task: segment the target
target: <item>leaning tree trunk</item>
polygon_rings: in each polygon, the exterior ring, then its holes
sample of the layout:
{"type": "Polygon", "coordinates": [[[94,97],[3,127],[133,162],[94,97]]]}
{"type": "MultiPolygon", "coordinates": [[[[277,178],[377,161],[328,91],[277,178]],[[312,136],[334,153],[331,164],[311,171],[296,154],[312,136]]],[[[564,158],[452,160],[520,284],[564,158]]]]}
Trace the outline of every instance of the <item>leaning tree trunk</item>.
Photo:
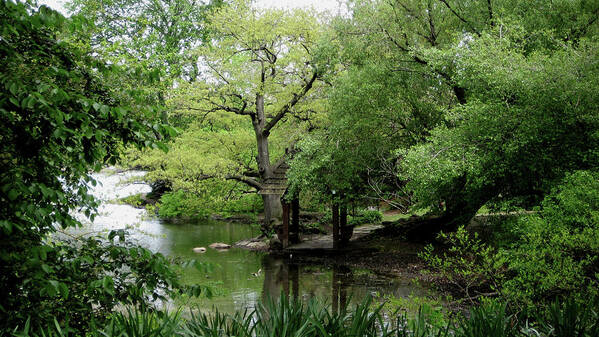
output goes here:
{"type": "Polygon", "coordinates": [[[454,193],[445,200],[445,211],[441,216],[425,217],[410,219],[403,224],[404,234],[410,239],[428,241],[435,239],[439,232],[454,232],[461,226],[467,226],[482,206],[494,197],[497,193],[496,189],[490,186],[486,186],[473,190],[467,190],[466,179],[464,178],[455,185],[454,193]]]}

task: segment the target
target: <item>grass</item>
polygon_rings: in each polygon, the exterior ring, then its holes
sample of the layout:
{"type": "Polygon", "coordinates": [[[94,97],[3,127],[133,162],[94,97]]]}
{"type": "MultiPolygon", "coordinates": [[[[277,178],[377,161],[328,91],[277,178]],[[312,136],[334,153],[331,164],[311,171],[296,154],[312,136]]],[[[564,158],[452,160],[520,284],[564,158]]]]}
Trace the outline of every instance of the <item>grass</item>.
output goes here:
{"type": "Polygon", "coordinates": [[[426,208],[428,209],[423,209],[408,213],[397,213],[391,214],[387,212],[383,212],[383,217],[382,221],[386,221],[393,222],[403,219],[407,219],[415,215],[418,216],[422,216],[430,212],[430,209],[426,208]]]}

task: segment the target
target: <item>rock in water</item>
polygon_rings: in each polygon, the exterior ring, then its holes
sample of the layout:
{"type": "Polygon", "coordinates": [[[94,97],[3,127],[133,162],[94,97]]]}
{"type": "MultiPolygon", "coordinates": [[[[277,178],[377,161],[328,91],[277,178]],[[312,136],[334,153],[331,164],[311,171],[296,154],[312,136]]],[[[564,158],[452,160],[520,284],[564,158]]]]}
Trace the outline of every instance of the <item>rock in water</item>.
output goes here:
{"type": "Polygon", "coordinates": [[[211,248],[214,249],[227,249],[231,248],[231,245],[223,243],[214,243],[208,246],[211,248]]]}
{"type": "Polygon", "coordinates": [[[204,247],[196,247],[192,249],[194,253],[202,253],[206,252],[206,248],[204,247]]]}

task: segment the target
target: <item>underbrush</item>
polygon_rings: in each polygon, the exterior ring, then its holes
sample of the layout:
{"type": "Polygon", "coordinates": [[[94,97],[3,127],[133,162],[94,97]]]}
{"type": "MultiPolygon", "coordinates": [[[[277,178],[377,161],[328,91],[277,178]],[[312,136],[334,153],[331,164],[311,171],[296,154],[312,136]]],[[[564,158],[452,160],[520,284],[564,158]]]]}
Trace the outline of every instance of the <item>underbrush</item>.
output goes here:
{"type": "Polygon", "coordinates": [[[258,212],[262,209],[262,201],[259,195],[253,194],[232,195],[228,197],[220,195],[217,193],[193,193],[182,190],[173,191],[165,193],[153,207],[150,211],[154,211],[162,218],[185,218],[200,219],[207,218],[213,214],[218,214],[222,216],[228,216],[242,214],[254,214],[258,212]]]}
{"type": "Polygon", "coordinates": [[[570,297],[579,305],[587,303],[589,298],[596,298],[599,294],[599,173],[579,171],[567,176],[542,202],[540,207],[535,211],[507,221],[498,226],[486,241],[481,240],[476,233],[472,234],[463,228],[454,233],[442,234],[438,238],[447,245],[442,252],[438,252],[430,245],[419,255],[428,264],[429,270],[445,280],[449,291],[468,302],[475,303],[483,296],[496,296],[509,303],[520,311],[532,314],[546,311],[557,298],[570,297]]]}

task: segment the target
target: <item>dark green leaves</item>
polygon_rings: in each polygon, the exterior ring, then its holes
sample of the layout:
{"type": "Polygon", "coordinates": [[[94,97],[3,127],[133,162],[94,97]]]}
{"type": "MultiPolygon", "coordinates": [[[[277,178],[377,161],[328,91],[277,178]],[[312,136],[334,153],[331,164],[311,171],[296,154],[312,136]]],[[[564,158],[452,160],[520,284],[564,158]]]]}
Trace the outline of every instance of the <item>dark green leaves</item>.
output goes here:
{"type": "MultiPolygon", "coordinates": [[[[92,220],[98,203],[88,193],[88,184],[95,184],[88,174],[106,163],[117,161],[122,145],[157,146],[158,140],[175,133],[161,125],[160,109],[147,104],[153,101],[145,93],[112,84],[127,71],[114,66],[108,66],[82,49],[84,45],[69,38],[70,28],[84,28],[87,23],[79,18],[67,19],[47,7],[33,8],[30,2],[0,1],[0,139],[0,285],[0,316],[8,318],[0,322],[0,334],[6,329],[24,321],[29,314],[37,322],[50,322],[50,316],[63,318],[74,314],[81,323],[86,320],[97,305],[108,313],[118,300],[134,304],[144,303],[146,294],[169,292],[171,286],[177,286],[176,277],[165,258],[146,251],[139,255],[130,255],[127,248],[92,239],[74,243],[48,236],[59,230],[80,225],[73,215],[77,210],[92,220]]],[[[121,243],[125,239],[124,231],[111,232],[111,241],[118,236],[121,243]]]]}

